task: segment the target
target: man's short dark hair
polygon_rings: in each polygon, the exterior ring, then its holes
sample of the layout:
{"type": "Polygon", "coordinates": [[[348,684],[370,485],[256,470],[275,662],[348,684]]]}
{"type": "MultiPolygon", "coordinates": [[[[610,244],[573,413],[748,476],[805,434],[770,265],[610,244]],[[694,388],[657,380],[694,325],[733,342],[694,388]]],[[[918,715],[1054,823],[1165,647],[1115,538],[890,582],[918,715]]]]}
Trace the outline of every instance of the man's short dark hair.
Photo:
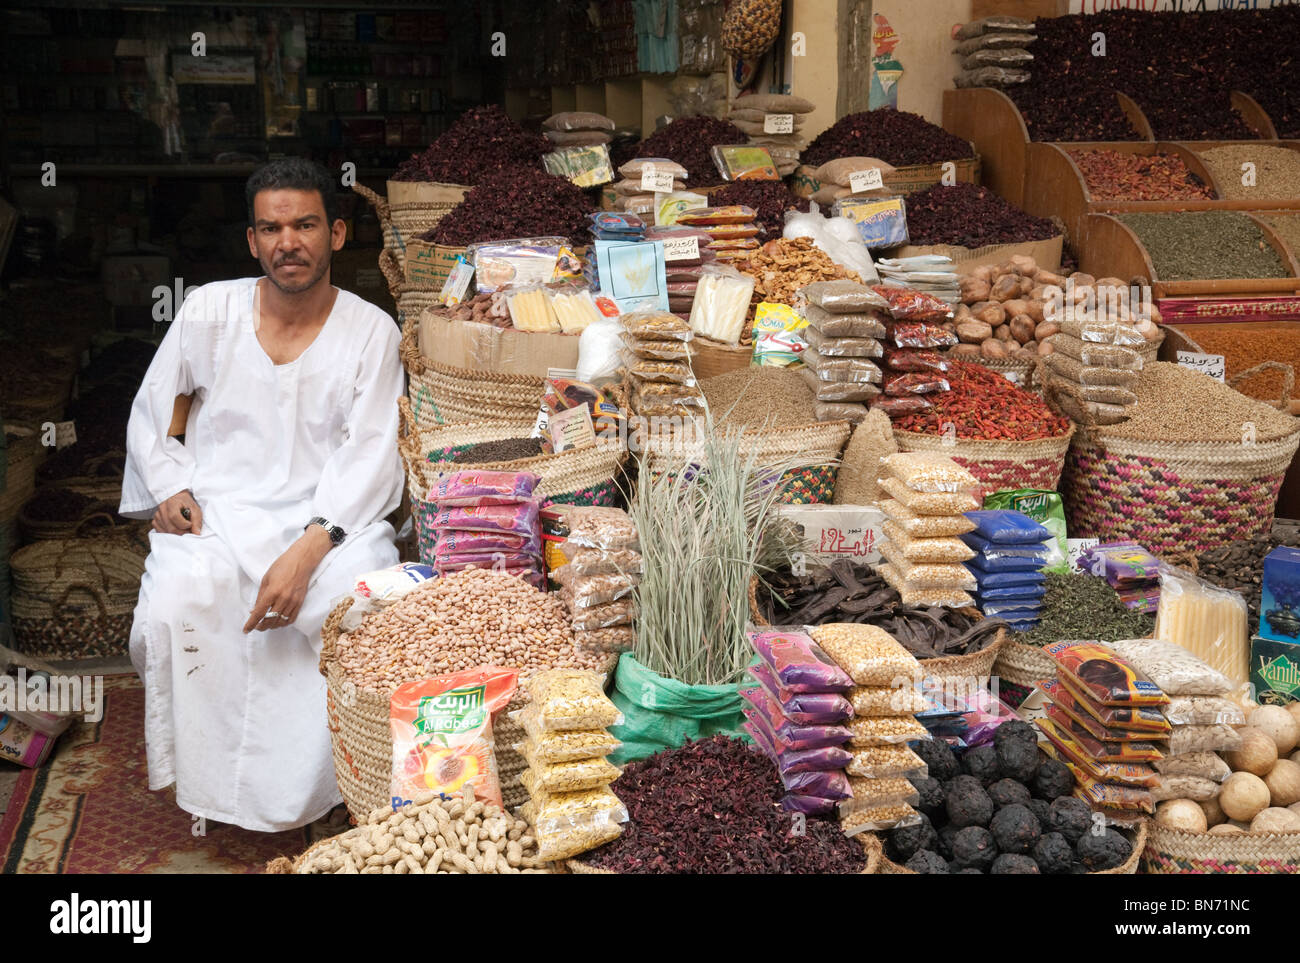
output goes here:
{"type": "Polygon", "coordinates": [[[246,183],[246,196],[249,227],[255,226],[254,201],[257,194],[266,190],[292,190],[315,191],[319,193],[323,201],[328,225],[332,225],[341,215],[335,180],[325,168],[319,164],[302,158],[282,158],[263,165],[253,172],[246,183]]]}

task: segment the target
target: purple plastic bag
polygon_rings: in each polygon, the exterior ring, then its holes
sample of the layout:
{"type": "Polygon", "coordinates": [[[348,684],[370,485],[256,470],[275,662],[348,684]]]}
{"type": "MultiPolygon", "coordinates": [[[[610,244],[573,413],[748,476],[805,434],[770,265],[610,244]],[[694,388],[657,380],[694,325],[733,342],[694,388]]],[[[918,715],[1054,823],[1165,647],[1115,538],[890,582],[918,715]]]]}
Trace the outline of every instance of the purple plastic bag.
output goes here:
{"type": "Polygon", "coordinates": [[[852,736],[851,730],[841,726],[801,726],[786,718],[781,712],[780,705],[758,684],[741,690],[742,697],[759,713],[773,735],[788,748],[798,750],[819,748],[845,744],[852,736]]]}
{"type": "Polygon", "coordinates": [[[496,552],[469,552],[449,554],[441,556],[435,554],[434,563],[435,567],[452,571],[471,565],[481,568],[513,569],[523,567],[536,567],[538,563],[537,556],[527,553],[494,551],[496,552]]]}
{"type": "Polygon", "coordinates": [[[537,532],[527,535],[474,531],[445,530],[439,533],[434,551],[435,559],[458,553],[480,552],[522,552],[541,557],[541,540],[537,532]]]}
{"type": "Polygon", "coordinates": [[[503,505],[529,500],[541,476],[529,472],[513,472],[466,469],[440,478],[430,491],[428,500],[437,504],[440,508],[471,505],[503,505]]]}
{"type": "Polygon", "coordinates": [[[842,692],[852,688],[852,680],[808,635],[800,631],[767,630],[749,633],[751,644],[771,669],[778,685],[793,692],[842,692]]]}
{"type": "Polygon", "coordinates": [[[780,803],[785,811],[821,816],[830,815],[834,813],[838,804],[837,800],[808,795],[789,793],[781,798],[780,803]]]}
{"type": "Polygon", "coordinates": [[[748,672],[780,704],[783,715],[793,722],[804,725],[831,725],[851,719],[854,714],[852,704],[843,696],[836,693],[796,693],[783,688],[777,683],[771,668],[765,663],[759,662],[750,666],[748,672]]]}
{"type": "Polygon", "coordinates": [[[814,749],[783,751],[779,740],[775,743],[777,747],[777,767],[783,778],[793,773],[798,773],[844,769],[853,757],[849,752],[839,747],[826,747],[814,749]]]}
{"type": "Polygon", "coordinates": [[[787,792],[811,795],[833,800],[840,800],[852,798],[852,791],[847,775],[841,770],[830,771],[794,773],[782,777],[782,783],[787,792]]]}
{"type": "Polygon", "coordinates": [[[457,506],[439,510],[434,516],[431,527],[439,531],[447,530],[475,531],[519,534],[527,537],[539,532],[539,505],[534,500],[507,505],[487,505],[457,506]]]}

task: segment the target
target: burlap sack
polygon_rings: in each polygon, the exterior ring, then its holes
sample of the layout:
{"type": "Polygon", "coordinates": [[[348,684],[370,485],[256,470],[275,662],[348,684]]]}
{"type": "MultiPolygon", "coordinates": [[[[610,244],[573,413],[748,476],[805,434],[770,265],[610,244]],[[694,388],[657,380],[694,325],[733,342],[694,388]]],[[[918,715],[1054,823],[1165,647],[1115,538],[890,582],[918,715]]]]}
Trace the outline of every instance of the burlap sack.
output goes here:
{"type": "Polygon", "coordinates": [[[881,471],[881,459],[898,451],[889,419],[881,409],[871,409],[854,430],[844,453],[837,476],[833,504],[867,505],[878,502],[881,496],[877,481],[881,471]]]}

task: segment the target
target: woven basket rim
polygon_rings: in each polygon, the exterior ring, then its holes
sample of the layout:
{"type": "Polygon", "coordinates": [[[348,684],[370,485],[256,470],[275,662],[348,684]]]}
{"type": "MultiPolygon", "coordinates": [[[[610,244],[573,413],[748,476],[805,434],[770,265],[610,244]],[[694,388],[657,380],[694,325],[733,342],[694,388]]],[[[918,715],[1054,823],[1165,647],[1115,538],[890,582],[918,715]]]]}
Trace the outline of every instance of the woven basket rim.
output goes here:
{"type": "Polygon", "coordinates": [[[1300,418],[1289,434],[1247,445],[1237,441],[1193,441],[1162,439],[1143,439],[1106,435],[1103,429],[1096,434],[1094,439],[1087,439],[1082,432],[1077,443],[1081,447],[1097,447],[1118,455],[1133,457],[1147,457],[1178,462],[1204,460],[1244,461],[1265,460],[1288,448],[1295,449],[1300,443],[1300,418]],[[1237,453],[1263,453],[1254,459],[1238,457],[1237,453]],[[1170,458],[1165,452],[1173,453],[1176,457],[1170,458]]]}
{"type": "MultiPolygon", "coordinates": [[[[1061,435],[1042,439],[1020,440],[970,439],[956,439],[955,443],[943,446],[960,454],[964,447],[973,451],[994,453],[1000,450],[1009,454],[1013,453],[1020,457],[1030,457],[1025,453],[1037,448],[1066,450],[1077,431],[1077,425],[1071,421],[1069,430],[1061,435]]],[[[923,440],[927,443],[944,443],[942,436],[904,430],[896,428],[892,430],[895,438],[910,441],[917,439],[923,440]]]]}

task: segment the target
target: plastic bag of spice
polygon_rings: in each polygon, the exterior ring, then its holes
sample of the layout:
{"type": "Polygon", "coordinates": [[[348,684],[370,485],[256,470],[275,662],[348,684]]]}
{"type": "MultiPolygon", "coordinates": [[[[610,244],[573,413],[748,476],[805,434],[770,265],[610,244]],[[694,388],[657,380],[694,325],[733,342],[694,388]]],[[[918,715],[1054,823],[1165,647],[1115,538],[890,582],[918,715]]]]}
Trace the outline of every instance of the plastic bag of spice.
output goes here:
{"type": "Polygon", "coordinates": [[[864,404],[843,402],[826,402],[818,401],[813,404],[814,419],[821,423],[836,421],[845,421],[856,425],[867,418],[868,410],[864,404]]]}
{"type": "Polygon", "coordinates": [[[1137,384],[1141,377],[1141,372],[1137,371],[1085,365],[1065,355],[1054,352],[1040,359],[1050,374],[1054,374],[1068,381],[1084,385],[1114,385],[1131,389],[1137,384]]]}
{"type": "Polygon", "coordinates": [[[887,539],[881,539],[878,543],[879,551],[901,579],[918,588],[964,589],[977,587],[977,581],[963,565],[956,563],[927,563],[913,562],[905,557],[900,548],[887,539]]]}
{"type": "Polygon", "coordinates": [[[1122,346],[1139,347],[1145,343],[1147,338],[1134,326],[1113,321],[1068,318],[1064,318],[1060,321],[1061,333],[1068,337],[1095,344],[1110,344],[1122,346]]]}
{"type": "Polygon", "coordinates": [[[622,714],[603,692],[604,677],[599,673],[572,669],[553,669],[536,672],[524,683],[524,687],[537,709],[537,726],[544,731],[603,728],[623,723],[622,714]]]}
{"type": "Polygon", "coordinates": [[[804,725],[833,725],[853,717],[854,708],[844,696],[837,693],[811,693],[795,692],[779,685],[771,667],[764,662],[758,661],[748,666],[748,672],[779,705],[782,714],[793,722],[804,725]]]}
{"type": "Polygon", "coordinates": [[[850,760],[844,766],[846,773],[851,777],[879,779],[892,777],[910,779],[927,777],[929,768],[918,755],[905,745],[888,745],[852,749],[850,760]]]}
{"type": "Polygon", "coordinates": [[[844,692],[853,685],[853,681],[831,656],[818,645],[810,635],[796,629],[788,630],[775,629],[748,633],[750,642],[771,671],[777,683],[791,692],[844,692]]]}
{"type": "Polygon", "coordinates": [[[808,323],[809,328],[815,331],[825,339],[846,340],[871,339],[878,342],[886,336],[890,318],[885,308],[870,312],[834,313],[809,302],[798,308],[799,313],[808,323]]]}
{"type": "Polygon", "coordinates": [[[540,480],[540,476],[530,472],[513,472],[467,469],[441,477],[431,488],[428,500],[435,502],[441,508],[471,505],[508,505],[531,499],[536,485],[540,480]]]}
{"type": "Polygon", "coordinates": [[[659,341],[643,340],[626,331],[621,336],[629,352],[639,358],[661,361],[688,361],[690,357],[690,350],[686,341],[668,340],[659,341]]]}
{"type": "Polygon", "coordinates": [[[542,762],[531,755],[532,746],[526,741],[519,750],[529,764],[537,786],[548,792],[554,793],[578,791],[607,786],[621,775],[621,770],[601,757],[555,762],[542,762]]]}
{"type": "MultiPolygon", "coordinates": [[[[931,295],[913,288],[878,285],[871,289],[887,300],[891,314],[897,321],[914,323],[946,333],[938,324],[953,319],[953,309],[945,302],[931,295]]],[[[953,334],[952,340],[939,343],[909,344],[896,340],[900,347],[945,347],[957,343],[953,334]]],[[[895,325],[895,332],[900,327],[907,327],[911,325],[895,325]]]]}
{"type": "Polygon", "coordinates": [[[894,566],[889,564],[880,565],[879,573],[892,588],[899,593],[900,598],[904,605],[925,607],[936,606],[954,608],[973,606],[974,600],[968,593],[959,587],[921,585],[905,580],[894,566]]]}
{"type": "Polygon", "coordinates": [[[880,341],[873,337],[849,338],[837,338],[831,337],[809,324],[804,331],[804,336],[808,345],[816,350],[821,357],[863,357],[880,358],[884,353],[884,349],[880,341]]]}
{"type": "Polygon", "coordinates": [[[886,395],[908,397],[946,391],[950,390],[950,384],[941,374],[925,372],[914,372],[887,376],[884,380],[884,390],[886,395]]]}
{"type": "Polygon", "coordinates": [[[958,343],[957,335],[938,325],[915,322],[898,322],[893,325],[890,337],[899,348],[928,349],[952,347],[958,343]]]}
{"type": "Polygon", "coordinates": [[[1036,547],[1051,537],[1051,533],[1043,526],[1021,512],[1005,509],[969,511],[965,516],[975,524],[974,530],[968,538],[974,538],[978,543],[975,547],[981,551],[992,545],[1031,545],[1036,547]]]}
{"type": "Polygon", "coordinates": [[[855,718],[849,722],[848,727],[851,734],[849,741],[851,747],[892,745],[931,739],[930,732],[910,714],[897,716],[878,716],[855,718]]]}
{"type": "Polygon", "coordinates": [[[691,386],[697,383],[690,364],[686,361],[674,361],[654,360],[637,357],[634,352],[627,352],[623,360],[625,365],[633,376],[647,382],[659,382],[691,386]]]}
{"type": "Polygon", "coordinates": [[[884,353],[885,364],[892,370],[902,372],[947,372],[950,364],[943,356],[934,351],[905,348],[889,348],[884,353]]]}
{"type": "Polygon", "coordinates": [[[863,381],[856,382],[850,381],[822,380],[814,369],[805,366],[798,369],[800,374],[814,394],[815,401],[823,403],[860,403],[874,400],[880,393],[880,388],[875,384],[863,381]]]}
{"type": "Polygon", "coordinates": [[[677,316],[662,310],[633,311],[623,315],[622,320],[625,331],[637,339],[647,341],[690,341],[694,336],[689,324],[677,316]]]}
{"type": "Polygon", "coordinates": [[[1065,640],[1043,646],[1043,652],[1057,664],[1059,673],[1088,698],[1101,705],[1129,707],[1136,706],[1158,707],[1167,704],[1168,698],[1155,683],[1113,649],[1100,643],[1074,640],[1065,640]]]}
{"type": "Polygon", "coordinates": [[[850,280],[816,281],[800,289],[800,293],[807,302],[832,314],[849,314],[873,310],[890,311],[890,300],[881,290],[850,280]]]}
{"type": "Polygon", "coordinates": [[[1093,366],[1132,370],[1141,370],[1143,365],[1142,355],[1132,348],[1121,345],[1100,344],[1064,334],[1058,333],[1048,338],[1047,342],[1053,346],[1054,350],[1080,362],[1083,366],[1093,366]]]}
{"type": "Polygon", "coordinates": [[[832,623],[809,628],[809,632],[826,653],[851,679],[853,684],[875,686],[899,684],[899,679],[914,679],[920,672],[919,662],[892,636],[879,627],[852,623],[832,623]]]}
{"type": "Polygon", "coordinates": [[[923,395],[919,396],[896,397],[887,395],[881,395],[871,401],[869,408],[882,410],[889,418],[896,418],[925,411],[933,407],[933,403],[923,395]]]}
{"type": "Polygon", "coordinates": [[[538,531],[538,519],[539,505],[534,500],[505,505],[475,505],[451,507],[439,510],[433,517],[431,527],[436,530],[482,531],[487,532],[510,533],[528,536],[538,531]]]}
{"type": "Polygon", "coordinates": [[[909,536],[922,538],[958,536],[974,529],[974,523],[960,515],[948,516],[929,516],[916,514],[900,502],[892,498],[887,498],[879,502],[879,507],[888,520],[909,536]]]}
{"type": "Polygon", "coordinates": [[[879,484],[895,500],[902,504],[917,515],[940,515],[953,516],[976,510],[980,507],[978,500],[968,491],[933,493],[918,492],[908,488],[900,479],[892,477],[879,478],[879,484]]]}
{"type": "Polygon", "coordinates": [[[848,357],[835,358],[822,356],[816,349],[810,346],[804,352],[803,359],[806,365],[817,373],[820,380],[834,382],[879,382],[883,376],[880,368],[872,361],[866,358],[848,357]]]}

